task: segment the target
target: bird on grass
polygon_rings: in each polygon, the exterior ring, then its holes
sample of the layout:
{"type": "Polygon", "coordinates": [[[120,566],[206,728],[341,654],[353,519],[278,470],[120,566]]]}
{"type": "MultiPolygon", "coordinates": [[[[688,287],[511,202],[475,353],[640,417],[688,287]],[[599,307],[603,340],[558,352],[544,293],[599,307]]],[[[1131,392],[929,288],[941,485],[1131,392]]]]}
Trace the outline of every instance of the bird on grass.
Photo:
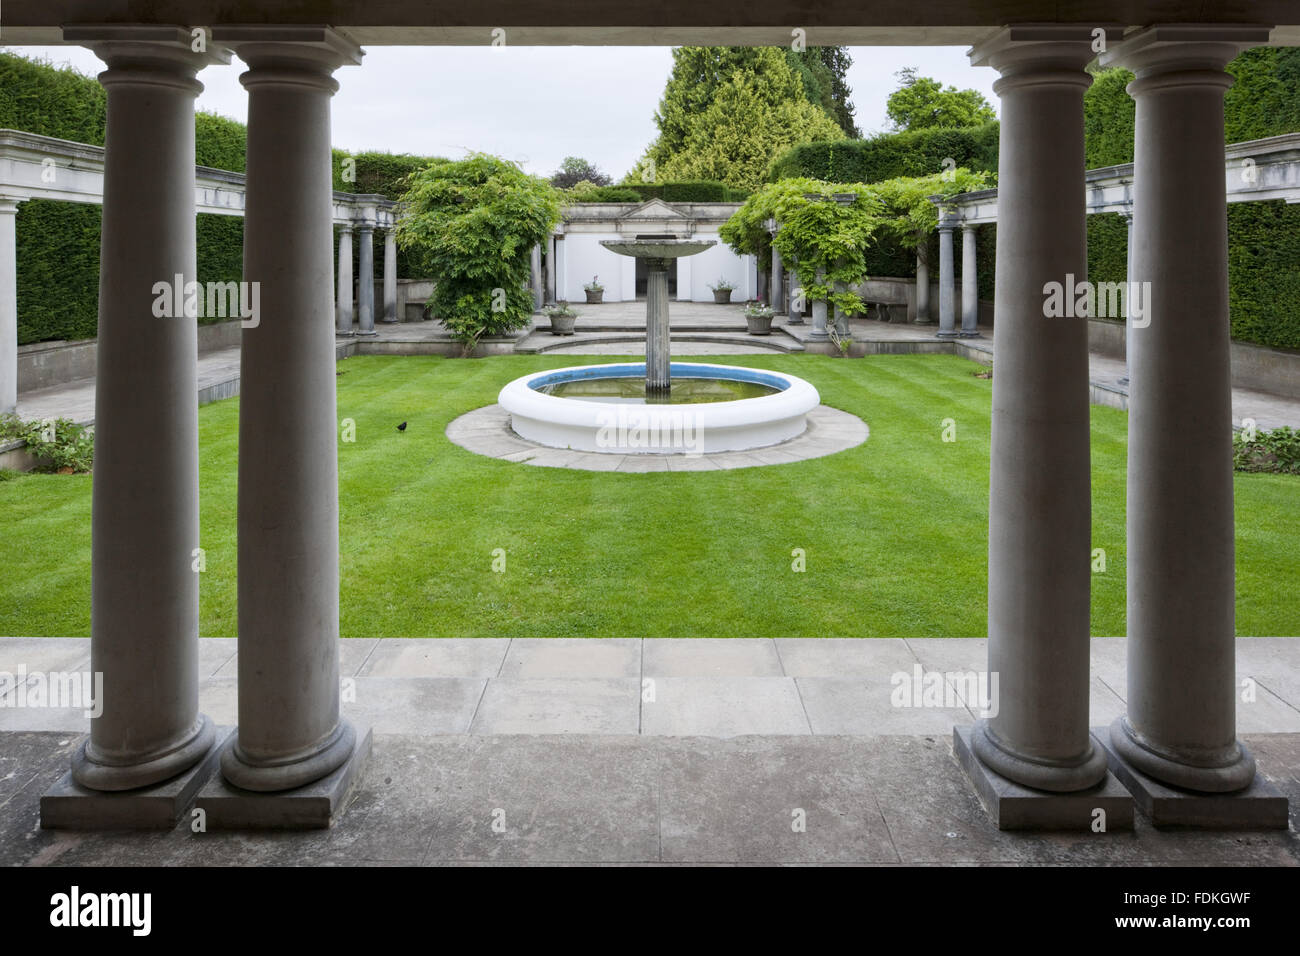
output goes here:
{"type": "Polygon", "coordinates": [[[407,423],[408,422],[404,421],[396,427],[401,432],[405,431],[407,427],[407,423]]]}

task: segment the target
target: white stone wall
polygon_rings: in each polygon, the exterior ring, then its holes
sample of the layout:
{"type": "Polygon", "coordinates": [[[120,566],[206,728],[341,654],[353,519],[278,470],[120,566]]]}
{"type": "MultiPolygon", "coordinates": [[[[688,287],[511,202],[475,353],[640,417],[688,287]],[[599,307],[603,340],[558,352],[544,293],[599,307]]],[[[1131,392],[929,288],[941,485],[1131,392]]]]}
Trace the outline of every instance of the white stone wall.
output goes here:
{"type": "MultiPolygon", "coordinates": [[[[574,302],[585,302],[584,286],[596,274],[605,288],[604,302],[635,301],[635,260],[611,252],[600,244],[601,240],[625,238],[614,232],[583,232],[568,232],[560,244],[557,298],[574,302]]],[[[717,245],[695,256],[678,260],[677,299],[712,303],[713,294],[709,286],[724,276],[737,287],[732,296],[733,302],[741,302],[754,297],[757,286],[756,260],[751,256],[738,256],[720,240],[716,232],[699,230],[691,238],[713,239],[717,245]]]]}

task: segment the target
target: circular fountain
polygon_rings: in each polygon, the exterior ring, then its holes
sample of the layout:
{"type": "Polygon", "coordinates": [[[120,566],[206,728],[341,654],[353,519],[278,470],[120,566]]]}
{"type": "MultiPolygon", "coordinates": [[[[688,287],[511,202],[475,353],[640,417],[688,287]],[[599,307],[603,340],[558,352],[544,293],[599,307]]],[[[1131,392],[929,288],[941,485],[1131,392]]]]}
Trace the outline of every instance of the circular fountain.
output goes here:
{"type": "Polygon", "coordinates": [[[640,236],[633,240],[608,240],[601,243],[618,254],[645,259],[647,267],[646,362],[580,366],[532,374],[512,381],[499,394],[499,404],[509,413],[512,430],[519,436],[545,446],[593,452],[671,454],[739,451],[772,445],[800,436],[807,427],[807,416],[821,402],[817,390],[805,380],[784,373],[732,366],[671,362],[670,349],[667,270],[672,259],[697,254],[715,244],[712,240],[694,240],[662,235],[640,236]]]}

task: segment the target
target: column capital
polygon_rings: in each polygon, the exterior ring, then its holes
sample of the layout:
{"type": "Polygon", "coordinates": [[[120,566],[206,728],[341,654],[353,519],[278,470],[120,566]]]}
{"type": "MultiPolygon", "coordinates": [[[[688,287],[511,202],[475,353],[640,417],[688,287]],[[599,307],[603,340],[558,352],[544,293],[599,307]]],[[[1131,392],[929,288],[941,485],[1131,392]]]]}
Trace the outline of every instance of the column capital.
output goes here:
{"type": "MultiPolygon", "coordinates": [[[[1159,24],[1144,28],[1125,37],[1100,55],[1099,64],[1105,67],[1124,67],[1134,72],[1138,78],[1128,86],[1130,94],[1137,94],[1150,87],[1142,81],[1156,74],[1191,73],[1202,71],[1222,72],[1226,64],[1246,48],[1268,43],[1272,27],[1267,25],[1233,24],[1159,24]]],[[[1231,77],[1225,77],[1224,87],[1232,82],[1231,77]]],[[[1182,81],[1190,81],[1191,77],[1184,76],[1182,81]]]]}
{"type": "Polygon", "coordinates": [[[177,25],[151,24],[76,24],[62,27],[63,40],[87,47],[110,67],[98,77],[105,87],[116,83],[179,86],[197,95],[203,89],[195,78],[200,70],[209,65],[230,63],[231,52],[219,44],[206,40],[195,50],[197,38],[194,30],[177,25]]]}
{"type": "Polygon", "coordinates": [[[1118,40],[1122,33],[1122,26],[1115,24],[1067,24],[1044,23],[1011,25],[1000,28],[974,45],[967,54],[973,66],[989,66],[1003,75],[994,88],[999,94],[1009,81],[1034,83],[1053,82],[1069,82],[1087,86],[1092,79],[1082,70],[1112,38],[1118,40]]]}
{"type": "Polygon", "coordinates": [[[213,39],[231,48],[251,69],[240,78],[246,89],[250,83],[284,83],[315,86],[333,93],[339,86],[330,76],[336,68],[347,65],[360,65],[364,53],[360,47],[329,26],[253,25],[218,25],[213,28],[213,39]]]}
{"type": "Polygon", "coordinates": [[[19,204],[26,200],[22,198],[0,195],[0,214],[9,215],[16,215],[19,204]]]}

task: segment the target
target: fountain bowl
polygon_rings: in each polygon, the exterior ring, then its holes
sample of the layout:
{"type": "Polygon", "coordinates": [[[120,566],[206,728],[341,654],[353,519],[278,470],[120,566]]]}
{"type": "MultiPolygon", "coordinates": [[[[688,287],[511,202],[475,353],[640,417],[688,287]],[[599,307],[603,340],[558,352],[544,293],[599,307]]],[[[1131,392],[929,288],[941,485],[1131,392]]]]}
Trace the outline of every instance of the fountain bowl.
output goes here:
{"type": "Polygon", "coordinates": [[[571,398],[550,394],[543,390],[572,383],[612,379],[631,379],[644,386],[645,362],[577,366],[526,375],[505,385],[497,401],[510,415],[511,429],[522,438],[550,447],[618,454],[697,454],[745,450],[774,445],[801,435],[807,428],[807,414],[820,404],[820,395],[812,384],[795,376],[769,370],[697,363],[671,363],[671,375],[675,388],[693,380],[715,380],[718,384],[770,391],[759,397],[675,404],[660,403],[630,404],[625,399],[604,401],[597,397],[571,398]]]}

